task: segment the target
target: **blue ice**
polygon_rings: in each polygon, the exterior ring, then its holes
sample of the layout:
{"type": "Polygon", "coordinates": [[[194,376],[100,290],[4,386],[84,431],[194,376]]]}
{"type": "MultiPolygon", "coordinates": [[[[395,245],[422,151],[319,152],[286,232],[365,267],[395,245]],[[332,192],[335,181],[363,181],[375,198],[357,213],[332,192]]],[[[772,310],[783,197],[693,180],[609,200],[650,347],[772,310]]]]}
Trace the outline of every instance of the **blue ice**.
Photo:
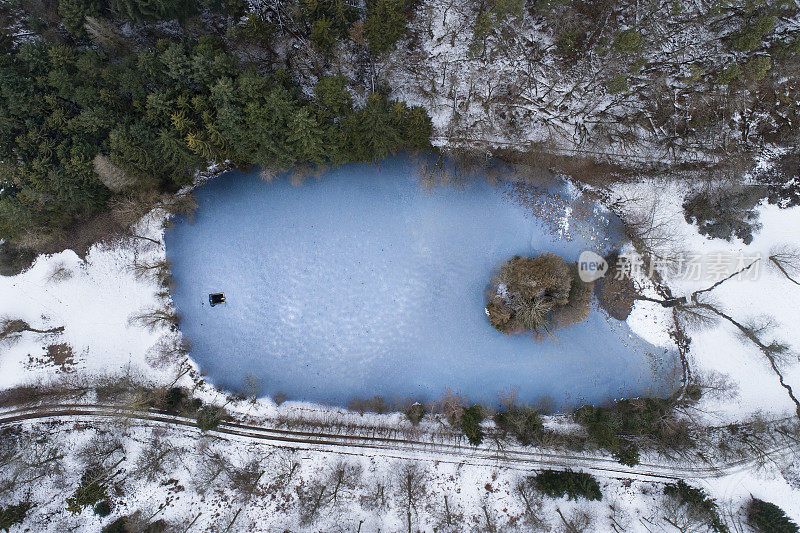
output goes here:
{"type": "Polygon", "coordinates": [[[516,254],[531,256],[548,250],[574,261],[584,248],[604,252],[619,244],[614,219],[599,209],[587,219],[570,221],[570,227],[590,226],[591,232],[574,232],[571,241],[553,232],[524,205],[509,198],[509,183],[494,185],[476,178],[460,187],[421,188],[417,164],[401,156],[373,165],[347,165],[294,186],[286,176],[267,183],[256,172],[227,172],[196,190],[199,207],[192,221],[180,216],[165,237],[174,279],[173,299],[181,319],[181,330],[192,346],[192,356],[214,384],[238,392],[250,374],[261,381],[263,394],[285,393],[290,399],[345,405],[352,398],[380,395],[388,399],[436,399],[448,388],[476,402],[497,403],[499,395],[515,389],[520,399],[532,403],[546,397],[559,409],[621,397],[669,393],[675,356],[636,337],[626,325],[595,309],[583,323],[557,331],[554,338],[537,341],[524,335],[506,337],[493,329],[484,312],[487,283],[500,262],[516,254]],[[227,303],[210,308],[207,297],[211,292],[225,292],[227,303]]]}

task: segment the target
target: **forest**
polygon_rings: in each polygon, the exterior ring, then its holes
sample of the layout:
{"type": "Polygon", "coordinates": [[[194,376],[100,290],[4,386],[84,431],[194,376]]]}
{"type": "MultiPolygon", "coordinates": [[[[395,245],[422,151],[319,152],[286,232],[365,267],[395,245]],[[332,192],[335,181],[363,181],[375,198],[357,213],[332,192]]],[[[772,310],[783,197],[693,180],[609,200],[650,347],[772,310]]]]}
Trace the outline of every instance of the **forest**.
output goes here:
{"type": "MultiPolygon", "coordinates": [[[[71,227],[126,201],[144,201],[154,191],[174,191],[192,182],[197,172],[215,162],[240,167],[258,165],[267,176],[295,167],[315,169],[347,163],[377,161],[400,149],[421,150],[430,147],[431,121],[424,110],[390,99],[388,87],[379,86],[355,100],[343,75],[319,75],[311,92],[304,93],[285,70],[243,60],[228,49],[229,40],[212,31],[182,31],[172,37],[125,35],[118,24],[176,19],[183,20],[202,11],[226,21],[243,12],[245,5],[195,2],[117,1],[105,5],[93,0],[63,0],[52,6],[48,2],[4,4],[6,26],[0,44],[0,238],[38,251],[71,227]],[[24,21],[30,29],[12,28],[11,20],[24,21]]],[[[317,28],[339,19],[327,17],[344,3],[318,3],[310,12],[312,38],[317,28]]],[[[388,36],[367,15],[367,35],[380,34],[382,41],[374,41],[375,54],[386,49],[388,36]]],[[[374,8],[387,13],[383,1],[374,8]]]]}

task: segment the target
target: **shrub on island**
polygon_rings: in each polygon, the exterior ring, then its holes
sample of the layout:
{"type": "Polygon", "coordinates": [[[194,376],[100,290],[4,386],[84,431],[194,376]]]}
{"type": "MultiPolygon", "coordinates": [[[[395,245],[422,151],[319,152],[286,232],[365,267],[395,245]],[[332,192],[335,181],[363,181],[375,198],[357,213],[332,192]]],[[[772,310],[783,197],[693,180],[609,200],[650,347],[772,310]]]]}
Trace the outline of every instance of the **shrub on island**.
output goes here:
{"type": "Polygon", "coordinates": [[[509,335],[530,331],[535,337],[541,337],[555,330],[580,322],[588,316],[592,299],[593,284],[584,282],[579,278],[577,264],[568,264],[560,257],[551,253],[545,253],[533,258],[516,256],[503,264],[493,282],[493,290],[486,307],[486,312],[492,325],[500,332],[509,335]]]}

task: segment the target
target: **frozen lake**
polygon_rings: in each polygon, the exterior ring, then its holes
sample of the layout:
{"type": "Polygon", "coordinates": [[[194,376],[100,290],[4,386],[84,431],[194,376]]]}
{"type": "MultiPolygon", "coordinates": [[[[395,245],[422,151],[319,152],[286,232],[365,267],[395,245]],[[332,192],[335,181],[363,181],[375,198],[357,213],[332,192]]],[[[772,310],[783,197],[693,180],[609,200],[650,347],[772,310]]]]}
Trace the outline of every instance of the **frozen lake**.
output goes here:
{"type": "MultiPolygon", "coordinates": [[[[228,172],[197,189],[198,209],[192,223],[180,216],[165,238],[175,282],[174,299],[193,357],[214,384],[238,392],[249,374],[262,380],[262,394],[285,393],[289,398],[344,405],[353,397],[436,399],[449,387],[474,401],[496,402],[498,394],[515,388],[522,400],[533,402],[545,397],[561,408],[623,396],[672,392],[667,377],[675,358],[635,337],[626,325],[595,309],[586,321],[556,332],[556,338],[536,342],[526,335],[507,337],[494,330],[484,312],[486,285],[498,264],[516,254],[529,256],[550,250],[573,262],[584,248],[604,252],[614,244],[614,224],[602,210],[578,209],[568,201],[562,206],[584,215],[570,221],[571,240],[556,234],[532,214],[531,206],[513,199],[511,184],[495,185],[476,179],[460,187],[421,188],[416,165],[401,157],[373,166],[351,164],[295,186],[285,177],[267,183],[256,173],[228,172]],[[211,308],[207,299],[211,292],[225,292],[227,303],[211,308]]],[[[557,214],[561,208],[557,201],[549,211],[557,214]]]]}

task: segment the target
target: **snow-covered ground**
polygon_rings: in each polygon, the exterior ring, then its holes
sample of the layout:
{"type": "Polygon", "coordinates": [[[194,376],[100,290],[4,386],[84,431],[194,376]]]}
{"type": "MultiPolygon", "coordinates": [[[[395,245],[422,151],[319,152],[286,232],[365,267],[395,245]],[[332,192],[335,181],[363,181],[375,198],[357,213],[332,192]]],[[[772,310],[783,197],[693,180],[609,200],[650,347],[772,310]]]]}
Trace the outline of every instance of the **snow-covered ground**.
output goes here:
{"type": "MultiPolygon", "coordinates": [[[[800,287],[787,279],[768,259],[773,250],[785,245],[800,246],[800,208],[781,209],[765,202],[758,209],[762,226],[750,244],[744,245],[741,240],[708,239],[684,219],[682,203],[689,186],[684,182],[648,181],[615,186],[615,198],[630,200],[626,208],[634,211],[651,209],[655,198],[661,233],[668,235],[658,244],[668,253],[682,254],[687,260],[695,255],[707,270],[721,257],[726,269],[697,277],[669,269],[663,271],[664,280],[675,296],[689,296],[692,292],[707,288],[727,275],[758,259],[756,264],[741,276],[735,276],[709,293],[719,308],[741,323],[758,322],[772,324],[765,334],[768,340],[779,340],[789,345],[789,355],[780,366],[786,382],[796,390],[800,389],[800,330],[797,326],[800,321],[800,287]]],[[[743,338],[732,324],[719,323],[711,326],[688,329],[691,338],[690,361],[694,373],[726,379],[731,394],[707,395],[699,406],[713,423],[740,420],[757,411],[771,416],[792,413],[794,406],[765,357],[755,345],[743,338]]],[[[668,344],[672,342],[667,333],[672,323],[672,313],[655,302],[638,301],[628,321],[634,331],[654,344],[668,344]]]]}
{"type": "MultiPolygon", "coordinates": [[[[0,342],[0,388],[7,388],[40,380],[49,380],[65,373],[96,374],[126,372],[146,374],[155,380],[169,378],[154,371],[147,363],[148,350],[164,336],[172,335],[166,327],[150,329],[135,323],[134,316],[164,305],[159,293],[163,290],[151,277],[137,277],[133,268],[134,264],[152,262],[164,257],[164,246],[147,240],[130,238],[107,244],[95,245],[83,259],[71,250],[48,256],[40,256],[30,268],[17,276],[0,278],[0,318],[23,319],[33,328],[42,330],[64,326],[64,333],[44,335],[27,331],[17,338],[0,342]],[[55,364],[47,357],[47,346],[67,343],[74,354],[62,365],[55,364]]],[[[141,236],[161,241],[164,215],[155,211],[142,221],[134,231],[141,236]]]]}
{"type": "MultiPolygon", "coordinates": [[[[395,459],[367,454],[343,455],[307,450],[296,451],[257,443],[212,437],[198,437],[196,431],[131,425],[122,419],[96,428],[34,423],[24,425],[19,438],[40,443],[24,451],[22,460],[47,457],[49,448],[56,442],[58,451],[66,454],[58,472],[35,484],[20,482],[19,495],[26,493],[38,504],[31,512],[27,527],[37,531],[96,531],[116,517],[137,512],[152,521],[163,519],[176,531],[279,531],[406,531],[408,518],[407,481],[412,476],[411,528],[415,531],[568,531],[563,520],[585,524],[579,531],[672,531],[666,519],[681,522],[681,513],[670,514],[661,483],[600,477],[601,501],[542,498],[530,490],[526,495],[532,512],[528,512],[518,487],[530,472],[503,466],[460,464],[442,461],[395,459]],[[110,470],[104,483],[114,507],[110,518],[99,518],[89,506],[76,514],[65,509],[64,498],[73,494],[88,463],[100,461],[110,470]],[[321,490],[325,496],[313,516],[311,511],[321,490]],[[344,472],[341,483],[337,482],[339,471],[344,472]]],[[[739,472],[722,478],[686,480],[691,485],[705,489],[716,498],[721,514],[734,523],[742,520],[741,509],[751,495],[776,503],[792,516],[800,516],[799,492],[790,488],[782,475],[793,475],[770,466],[760,471],[739,472]]],[[[32,472],[23,470],[20,480],[28,479],[32,472]]]]}

